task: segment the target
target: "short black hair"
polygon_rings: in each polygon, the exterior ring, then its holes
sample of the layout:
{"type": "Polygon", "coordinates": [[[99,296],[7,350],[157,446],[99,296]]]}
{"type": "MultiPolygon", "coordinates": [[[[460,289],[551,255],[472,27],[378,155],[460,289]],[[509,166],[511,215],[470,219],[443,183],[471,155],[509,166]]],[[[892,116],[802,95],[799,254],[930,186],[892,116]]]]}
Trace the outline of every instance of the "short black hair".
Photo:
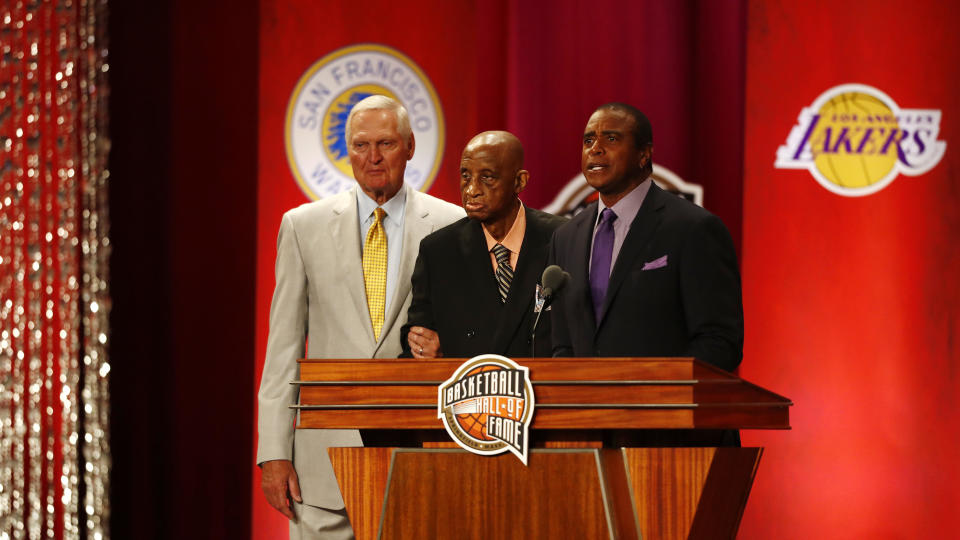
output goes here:
{"type": "Polygon", "coordinates": [[[620,102],[611,102],[600,106],[595,110],[619,110],[625,112],[635,120],[635,126],[633,131],[634,139],[637,149],[653,143],[652,131],[652,127],[649,120],[643,112],[631,105],[620,102]]]}

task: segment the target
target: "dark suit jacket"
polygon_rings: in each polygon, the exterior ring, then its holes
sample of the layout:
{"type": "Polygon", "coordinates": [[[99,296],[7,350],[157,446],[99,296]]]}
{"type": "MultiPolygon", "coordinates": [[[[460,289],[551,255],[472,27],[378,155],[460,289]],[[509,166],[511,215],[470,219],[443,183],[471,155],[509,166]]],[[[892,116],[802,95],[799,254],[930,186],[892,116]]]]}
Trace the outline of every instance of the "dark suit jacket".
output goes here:
{"type": "MultiPolygon", "coordinates": [[[[411,326],[422,326],[438,331],[443,356],[453,358],[460,357],[467,358],[486,353],[500,354],[509,357],[531,357],[530,331],[536,316],[534,312],[536,288],[546,264],[549,240],[554,232],[566,219],[525,207],[526,229],[506,303],[501,303],[496,280],[480,223],[466,217],[423,238],[412,278],[412,299],[406,324],[400,333],[404,356],[411,356],[406,334],[411,326]]],[[[552,348],[550,342],[550,311],[544,311],[537,326],[536,355],[550,357],[552,348]]]]}
{"type": "Polygon", "coordinates": [[[595,320],[589,284],[589,259],[598,204],[593,203],[556,232],[552,242],[550,264],[557,264],[571,273],[571,282],[554,303],[553,332],[554,356],[693,356],[728,371],[734,370],[742,359],[743,323],[741,286],[736,256],[729,232],[719,219],[702,208],[663,190],[653,184],[631,226],[615,262],[599,325],[595,320]]]}
{"type": "MultiPolygon", "coordinates": [[[[598,204],[593,203],[555,232],[552,240],[549,264],[557,264],[571,274],[570,282],[553,303],[553,356],[601,357],[648,356],[692,356],[728,371],[734,370],[742,360],[743,338],[743,319],[741,285],[736,255],[729,232],[719,219],[705,210],[652,184],[632,224],[614,265],[599,325],[595,319],[589,283],[589,260],[598,204]]],[[[707,432],[684,430],[645,431],[640,444],[646,446],[740,445],[736,432],[707,432]]]]}

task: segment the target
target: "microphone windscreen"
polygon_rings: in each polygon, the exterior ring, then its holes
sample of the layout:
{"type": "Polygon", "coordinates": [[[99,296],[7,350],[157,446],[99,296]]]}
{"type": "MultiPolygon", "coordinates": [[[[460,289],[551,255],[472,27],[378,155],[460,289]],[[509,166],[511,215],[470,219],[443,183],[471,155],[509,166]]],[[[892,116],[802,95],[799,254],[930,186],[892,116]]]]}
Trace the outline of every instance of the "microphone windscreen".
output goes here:
{"type": "Polygon", "coordinates": [[[543,297],[550,297],[561,290],[569,279],[569,274],[557,265],[549,265],[544,271],[541,278],[542,290],[543,297]]]}

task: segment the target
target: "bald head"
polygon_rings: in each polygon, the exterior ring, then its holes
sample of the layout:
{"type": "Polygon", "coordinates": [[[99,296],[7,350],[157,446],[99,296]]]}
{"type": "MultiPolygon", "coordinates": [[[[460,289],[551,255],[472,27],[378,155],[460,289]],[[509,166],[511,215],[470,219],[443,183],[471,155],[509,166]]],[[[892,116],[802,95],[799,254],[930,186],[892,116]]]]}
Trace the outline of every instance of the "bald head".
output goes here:
{"type": "Polygon", "coordinates": [[[461,193],[463,205],[468,217],[481,221],[490,233],[498,240],[508,232],[519,210],[520,204],[518,195],[525,187],[530,174],[523,168],[523,149],[520,140],[511,133],[504,131],[486,131],[472,138],[463,150],[461,161],[461,193]]]}
{"type": "Polygon", "coordinates": [[[522,145],[519,139],[511,133],[506,131],[487,131],[474,136],[468,143],[464,149],[464,155],[474,152],[481,148],[485,148],[496,151],[500,156],[500,160],[511,168],[516,171],[520,170],[523,166],[524,154],[522,145]]]}

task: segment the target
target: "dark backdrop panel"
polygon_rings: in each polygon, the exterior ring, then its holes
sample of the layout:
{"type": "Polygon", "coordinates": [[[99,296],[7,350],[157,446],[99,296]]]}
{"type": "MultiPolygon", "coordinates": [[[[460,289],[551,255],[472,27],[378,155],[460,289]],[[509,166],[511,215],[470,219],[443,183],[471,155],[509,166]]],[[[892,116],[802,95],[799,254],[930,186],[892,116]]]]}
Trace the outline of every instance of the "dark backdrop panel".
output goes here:
{"type": "Polygon", "coordinates": [[[113,459],[111,527],[114,538],[246,538],[249,534],[252,402],[253,380],[256,181],[257,2],[176,2],[167,7],[152,3],[111,3],[110,38],[112,150],[110,188],[113,250],[111,284],[113,296],[111,398],[113,459]]]}
{"type": "Polygon", "coordinates": [[[170,367],[170,293],[172,285],[169,279],[170,137],[171,14],[166,6],[151,3],[136,8],[131,2],[111,6],[109,19],[110,109],[111,148],[109,189],[112,248],[110,286],[112,295],[110,357],[112,475],[111,480],[111,529],[114,537],[134,537],[137,530],[155,531],[154,537],[165,537],[170,531],[166,516],[171,513],[169,474],[171,450],[170,435],[175,420],[171,406],[174,379],[170,367]]]}

